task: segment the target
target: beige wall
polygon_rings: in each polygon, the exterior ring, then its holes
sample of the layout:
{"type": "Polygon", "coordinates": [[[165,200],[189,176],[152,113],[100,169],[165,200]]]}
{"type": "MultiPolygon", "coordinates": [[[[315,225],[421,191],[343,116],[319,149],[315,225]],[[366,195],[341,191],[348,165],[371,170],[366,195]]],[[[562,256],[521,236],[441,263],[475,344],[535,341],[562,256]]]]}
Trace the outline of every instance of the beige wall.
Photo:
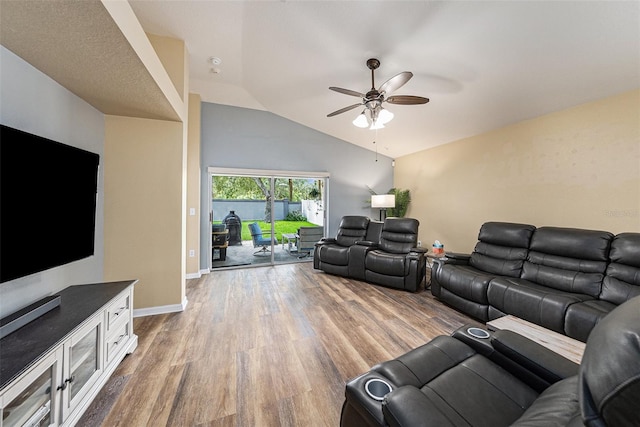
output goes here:
{"type": "Polygon", "coordinates": [[[105,178],[105,280],[140,279],[135,288],[135,309],[182,304],[183,300],[184,279],[182,233],[183,211],[182,207],[183,135],[182,123],[114,116],[105,116],[105,152],[104,156],[105,178]]]}
{"type": "Polygon", "coordinates": [[[436,238],[441,240],[448,251],[467,252],[473,249],[481,223],[488,221],[503,221],[528,223],[538,226],[560,226],[606,230],[615,233],[640,230],[640,89],[616,96],[536,118],[484,134],[465,139],[397,159],[394,177],[395,187],[411,189],[412,201],[407,215],[420,219],[420,238],[425,246],[430,246],[436,238]]]}
{"type": "MultiPolygon", "coordinates": [[[[183,41],[162,37],[147,35],[170,81],[162,90],[167,96],[178,100],[174,104],[183,122],[164,121],[115,116],[105,116],[105,280],[140,279],[134,291],[134,307],[140,315],[182,310],[186,304],[185,280],[187,257],[187,182],[188,168],[187,155],[190,117],[188,102],[181,102],[188,98],[188,68],[189,56],[183,41]]],[[[194,125],[199,126],[199,110],[194,125]]],[[[199,133],[194,136],[199,144],[199,133]]]]}
{"type": "Polygon", "coordinates": [[[186,243],[187,255],[192,249],[194,252],[194,257],[187,256],[186,270],[187,276],[193,277],[200,273],[200,224],[201,208],[200,203],[201,179],[200,170],[201,110],[201,99],[199,95],[195,94],[189,94],[189,109],[188,114],[189,118],[188,131],[187,164],[187,208],[188,214],[186,228],[186,243]],[[194,209],[195,215],[190,214],[190,209],[194,209]]]}
{"type": "Polygon", "coordinates": [[[188,57],[184,58],[187,51],[185,46],[184,41],[167,37],[158,36],[146,33],[148,38],[169,77],[180,97],[184,101],[188,95],[188,85],[186,81],[188,78],[188,70],[184,67],[188,67],[188,57]]]}

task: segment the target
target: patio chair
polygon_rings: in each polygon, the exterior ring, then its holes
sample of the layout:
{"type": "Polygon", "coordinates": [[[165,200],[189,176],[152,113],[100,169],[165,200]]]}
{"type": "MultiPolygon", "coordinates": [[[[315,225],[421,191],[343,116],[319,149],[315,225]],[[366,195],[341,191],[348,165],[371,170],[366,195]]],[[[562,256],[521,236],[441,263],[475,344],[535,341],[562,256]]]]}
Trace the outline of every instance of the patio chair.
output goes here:
{"type": "Polygon", "coordinates": [[[255,222],[248,225],[251,234],[254,247],[255,248],[261,247],[261,249],[255,252],[254,251],[254,255],[265,255],[270,252],[270,248],[272,244],[277,245],[278,241],[272,236],[270,232],[264,234],[270,234],[267,238],[263,237],[263,232],[258,225],[257,222],[255,222]]]}
{"type": "Polygon", "coordinates": [[[324,230],[322,226],[303,226],[298,229],[297,237],[298,235],[298,258],[304,258],[310,256],[312,251],[315,249],[315,244],[319,241],[324,237],[324,230]]]}

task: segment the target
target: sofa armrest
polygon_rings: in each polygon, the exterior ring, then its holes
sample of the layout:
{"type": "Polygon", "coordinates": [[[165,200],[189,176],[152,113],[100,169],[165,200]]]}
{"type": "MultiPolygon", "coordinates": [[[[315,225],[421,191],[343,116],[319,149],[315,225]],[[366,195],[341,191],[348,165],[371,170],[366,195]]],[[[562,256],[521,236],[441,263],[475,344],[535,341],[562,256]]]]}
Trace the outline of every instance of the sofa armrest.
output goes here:
{"type": "Polygon", "coordinates": [[[386,396],[382,409],[384,418],[387,424],[393,426],[423,426],[427,427],[432,426],[444,427],[460,425],[465,422],[461,417],[455,420],[451,420],[452,412],[446,403],[440,404],[444,400],[434,395],[434,399],[430,399],[428,395],[429,391],[423,392],[411,385],[400,387],[386,396]]]}
{"type": "Polygon", "coordinates": [[[443,265],[447,264],[452,265],[468,265],[470,260],[470,255],[466,254],[447,253],[444,257],[439,258],[435,258],[432,260],[434,269],[436,269],[443,265]]]}
{"type": "Polygon", "coordinates": [[[445,260],[462,261],[466,263],[470,260],[471,256],[471,254],[461,253],[450,252],[446,252],[445,256],[445,260]]]}
{"type": "MultiPolygon", "coordinates": [[[[365,280],[365,260],[368,252],[369,252],[377,247],[377,245],[367,245],[361,244],[362,242],[357,242],[357,244],[350,246],[349,249],[348,271],[349,277],[359,280],[365,280]]],[[[363,242],[366,243],[372,243],[370,242],[363,242]]]]}
{"type": "Polygon", "coordinates": [[[327,237],[320,239],[317,243],[316,241],[316,245],[328,244],[332,244],[337,242],[336,238],[327,237]]]}
{"type": "Polygon", "coordinates": [[[421,253],[419,254],[424,254],[428,251],[426,248],[422,247],[414,247],[410,249],[410,252],[421,253]]]}
{"type": "Polygon", "coordinates": [[[491,343],[496,352],[497,352],[533,373],[540,378],[552,384],[562,379],[578,374],[579,365],[537,343],[512,331],[506,330],[498,330],[493,333],[491,343]]]}
{"type": "Polygon", "coordinates": [[[411,251],[406,254],[406,258],[410,260],[417,260],[426,259],[425,257],[425,253],[423,252],[419,252],[411,250],[411,251]]]}
{"type": "Polygon", "coordinates": [[[355,241],[356,245],[369,247],[372,248],[376,248],[378,247],[378,243],[372,241],[368,241],[365,240],[361,241],[355,241]]]}
{"type": "MultiPolygon", "coordinates": [[[[440,298],[441,296],[441,286],[439,280],[440,271],[444,265],[469,265],[471,255],[451,252],[447,252],[445,256],[431,259],[432,263],[431,268],[431,278],[430,282],[431,292],[435,297],[440,298]]],[[[429,255],[426,256],[430,258],[429,255]]]]}

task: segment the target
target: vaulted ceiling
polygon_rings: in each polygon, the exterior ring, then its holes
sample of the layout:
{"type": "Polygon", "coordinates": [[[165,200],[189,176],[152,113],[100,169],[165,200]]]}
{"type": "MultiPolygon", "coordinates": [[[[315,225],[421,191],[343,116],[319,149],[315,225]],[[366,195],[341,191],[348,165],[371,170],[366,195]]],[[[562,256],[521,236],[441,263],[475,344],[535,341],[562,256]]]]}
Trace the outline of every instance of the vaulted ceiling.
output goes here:
{"type": "Polygon", "coordinates": [[[393,158],[607,96],[640,87],[640,2],[569,1],[135,1],[129,2],[146,31],[185,40],[191,55],[191,90],[200,93],[204,101],[265,110],[350,142],[373,150],[373,139],[393,158]],[[429,104],[416,106],[386,105],[396,118],[379,132],[357,128],[350,122],[361,112],[360,108],[328,119],[326,114],[361,100],[327,90],[331,85],[366,93],[372,80],[365,64],[369,57],[379,58],[382,64],[376,72],[376,86],[401,71],[411,71],[415,76],[396,93],[429,97],[429,104]],[[223,61],[215,67],[207,60],[213,56],[223,61]],[[217,74],[210,71],[217,66],[221,70],[217,74]]]}
{"type": "MultiPolygon", "coordinates": [[[[374,139],[382,153],[394,158],[566,108],[640,87],[640,1],[258,1],[132,0],[128,2],[145,32],[184,40],[190,53],[190,89],[202,96],[203,101],[264,110],[357,145],[374,150],[374,139]],[[328,90],[331,85],[366,93],[371,87],[371,74],[364,63],[373,56],[382,62],[376,73],[376,87],[400,71],[411,71],[415,76],[395,94],[429,97],[429,104],[413,106],[385,104],[396,116],[385,128],[377,131],[357,128],[351,123],[361,110],[355,109],[328,119],[328,113],[361,101],[354,97],[328,90]],[[221,64],[211,64],[210,57],[221,58],[221,64]]],[[[85,98],[94,96],[93,105],[117,92],[122,99],[139,98],[132,86],[153,84],[136,69],[121,69],[136,61],[105,13],[94,23],[100,2],[57,2],[65,8],[44,6],[42,1],[17,2],[2,0],[0,4],[3,28],[1,41],[4,46],[8,36],[6,11],[25,10],[24,22],[13,26],[13,51],[26,52],[39,42],[42,48],[29,61],[48,74],[56,58],[68,56],[70,48],[82,51],[66,71],[58,66],[56,79],[71,89],[80,84],[69,76],[73,69],[83,68],[85,98]],[[65,44],[56,39],[58,32],[75,41],[65,44]],[[94,4],[81,14],[76,9],[83,3],[94,4]],[[37,4],[29,8],[5,6],[16,3],[37,4]],[[42,20],[48,13],[54,13],[50,25],[42,20]],[[100,68],[100,78],[89,77],[100,68]],[[38,12],[43,7],[59,12],[38,12]],[[40,14],[39,20],[28,17],[40,14]]],[[[159,100],[157,110],[166,109],[165,102],[159,100]]]]}

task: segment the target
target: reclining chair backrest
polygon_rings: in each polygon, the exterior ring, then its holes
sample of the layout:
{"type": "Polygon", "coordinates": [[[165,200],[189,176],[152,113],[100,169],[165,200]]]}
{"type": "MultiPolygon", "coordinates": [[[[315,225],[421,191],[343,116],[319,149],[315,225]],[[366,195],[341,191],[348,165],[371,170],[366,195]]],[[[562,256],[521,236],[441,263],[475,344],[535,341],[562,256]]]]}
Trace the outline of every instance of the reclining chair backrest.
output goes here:
{"type": "Polygon", "coordinates": [[[598,323],[589,336],[579,371],[579,396],[583,421],[587,427],[604,426],[640,426],[640,411],[637,406],[640,399],[640,297],[635,297],[618,307],[598,323]]]}
{"type": "Polygon", "coordinates": [[[519,277],[525,260],[527,256],[531,237],[535,229],[534,225],[499,222],[487,222],[481,227],[476,245],[469,261],[471,266],[486,272],[511,277],[519,277]]]}
{"type": "Polygon", "coordinates": [[[600,294],[605,271],[607,266],[610,247],[613,236],[610,232],[568,228],[550,227],[542,227],[536,229],[531,240],[528,257],[523,266],[522,278],[552,288],[567,292],[584,294],[597,298],[600,294]]]}
{"type": "Polygon", "coordinates": [[[410,218],[387,218],[384,222],[380,239],[379,249],[385,252],[401,254],[410,252],[411,249],[417,246],[419,220],[410,218]]]}
{"type": "Polygon", "coordinates": [[[609,257],[610,261],[603,282],[602,290],[599,299],[607,301],[618,305],[633,297],[640,295],[640,233],[623,233],[614,237],[611,245],[611,249],[609,257]]]}
{"type": "Polygon", "coordinates": [[[357,241],[365,240],[370,219],[364,216],[344,216],[340,223],[336,239],[336,244],[343,246],[352,246],[357,241]]]}

